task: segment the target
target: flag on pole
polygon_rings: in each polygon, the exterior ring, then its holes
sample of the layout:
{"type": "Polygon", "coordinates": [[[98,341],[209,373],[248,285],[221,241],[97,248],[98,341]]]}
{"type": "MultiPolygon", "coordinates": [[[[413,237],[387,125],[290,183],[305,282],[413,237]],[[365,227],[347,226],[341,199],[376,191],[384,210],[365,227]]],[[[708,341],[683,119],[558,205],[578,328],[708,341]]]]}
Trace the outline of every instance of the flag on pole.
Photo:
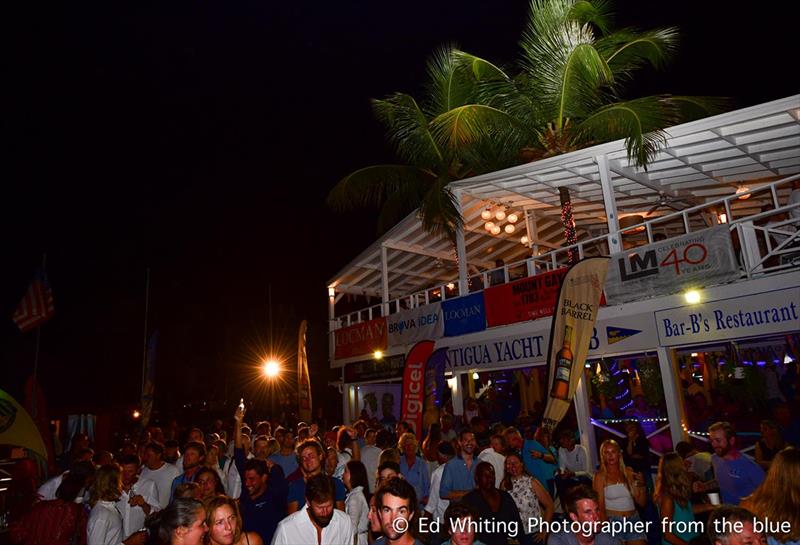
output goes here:
{"type": "Polygon", "coordinates": [[[158,336],[157,331],[150,335],[147,345],[146,360],[141,399],[142,412],[141,417],[141,423],[142,427],[146,427],[151,417],[152,413],[154,400],[156,351],[158,336]]]}
{"type": "Polygon", "coordinates": [[[43,270],[37,270],[29,287],[16,309],[12,317],[15,323],[23,333],[28,331],[42,324],[54,316],[54,307],[52,291],[43,270]]]}
{"type": "Polygon", "coordinates": [[[308,366],[308,361],[306,349],[307,321],[303,320],[300,325],[298,336],[298,363],[297,363],[299,415],[300,420],[310,422],[312,415],[312,402],[310,378],[308,366]]]}

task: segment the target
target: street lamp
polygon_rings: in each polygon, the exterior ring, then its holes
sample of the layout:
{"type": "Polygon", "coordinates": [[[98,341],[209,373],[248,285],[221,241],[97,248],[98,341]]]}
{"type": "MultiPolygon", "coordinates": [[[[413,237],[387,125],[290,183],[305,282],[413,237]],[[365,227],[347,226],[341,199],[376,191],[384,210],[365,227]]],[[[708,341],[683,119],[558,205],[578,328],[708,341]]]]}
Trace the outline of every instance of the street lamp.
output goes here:
{"type": "Polygon", "coordinates": [[[264,375],[268,378],[272,379],[278,376],[281,370],[280,365],[278,361],[274,359],[269,359],[264,363],[263,370],[264,375]]]}

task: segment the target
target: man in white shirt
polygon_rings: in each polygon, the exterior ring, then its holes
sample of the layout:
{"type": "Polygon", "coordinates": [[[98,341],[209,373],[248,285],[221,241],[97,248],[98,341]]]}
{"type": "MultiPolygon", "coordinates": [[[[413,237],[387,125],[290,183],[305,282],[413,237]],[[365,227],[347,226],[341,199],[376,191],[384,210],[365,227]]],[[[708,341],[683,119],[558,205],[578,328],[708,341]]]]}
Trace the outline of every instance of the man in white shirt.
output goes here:
{"type": "Polygon", "coordinates": [[[151,442],[146,445],[144,452],[144,465],[141,470],[141,477],[155,483],[158,498],[159,508],[164,509],[169,504],[172,482],[181,472],[179,468],[172,464],[162,461],[164,449],[160,443],[151,442]]]}
{"type": "Polygon", "coordinates": [[[578,484],[584,484],[591,486],[593,474],[589,466],[589,460],[585,448],[581,445],[576,443],[574,430],[566,429],[561,432],[559,436],[558,462],[559,466],[559,471],[555,478],[555,482],[559,497],[563,500],[567,489],[578,484]]]}
{"type": "Polygon", "coordinates": [[[332,478],[324,474],[320,473],[308,478],[305,484],[305,507],[283,519],[278,526],[271,545],[288,545],[305,544],[330,545],[351,544],[354,540],[354,527],[349,517],[344,512],[334,508],[335,493],[332,478]]]}
{"type": "MultiPolygon", "coordinates": [[[[84,483],[89,482],[94,479],[95,467],[90,461],[82,461],[73,464],[69,471],[65,472],[50,479],[41,485],[37,491],[40,500],[44,501],[56,499],[56,492],[66,476],[72,474],[83,480],[84,483]]],[[[87,491],[85,487],[84,489],[75,499],[75,503],[83,503],[87,491]]]]}
{"type": "Polygon", "coordinates": [[[437,452],[438,461],[440,465],[432,472],[430,483],[430,493],[428,502],[425,509],[431,519],[439,521],[440,525],[444,523],[444,513],[449,505],[449,500],[441,499],[439,492],[445,464],[455,456],[455,451],[451,443],[447,442],[441,442],[438,447],[437,452]]]}
{"type": "Polygon", "coordinates": [[[121,496],[116,502],[116,507],[122,517],[123,527],[123,537],[127,538],[145,527],[145,518],[150,514],[160,509],[159,499],[155,483],[138,475],[140,463],[138,456],[134,455],[125,455],[120,458],[119,463],[121,468],[122,488],[121,496]]]}
{"type": "Polygon", "coordinates": [[[491,464],[495,470],[495,486],[499,488],[501,482],[504,474],[505,457],[502,453],[506,450],[505,438],[499,434],[495,434],[491,436],[490,447],[485,449],[478,454],[478,461],[485,461],[491,464]]]}
{"type": "Polygon", "coordinates": [[[376,476],[381,450],[375,445],[377,436],[376,430],[372,429],[368,429],[365,433],[364,437],[365,445],[360,452],[360,458],[366,469],[370,493],[374,493],[375,489],[376,476]]]}

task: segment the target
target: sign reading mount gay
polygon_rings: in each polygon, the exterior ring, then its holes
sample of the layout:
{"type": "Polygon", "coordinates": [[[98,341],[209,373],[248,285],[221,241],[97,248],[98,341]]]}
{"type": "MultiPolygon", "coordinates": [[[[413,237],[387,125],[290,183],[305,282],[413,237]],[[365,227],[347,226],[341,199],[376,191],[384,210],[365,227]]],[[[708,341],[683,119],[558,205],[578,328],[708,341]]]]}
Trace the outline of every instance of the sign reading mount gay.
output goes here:
{"type": "Polygon", "coordinates": [[[567,268],[539,274],[504,284],[487,288],[484,292],[486,308],[486,318],[489,327],[505,325],[550,316],[553,311],[562,281],[567,272],[567,268]]]}
{"type": "Polygon", "coordinates": [[[611,305],[662,295],[672,294],[689,287],[706,286],[728,282],[740,277],[729,231],[725,224],[612,255],[605,290],[607,301],[611,305]]]}
{"type": "Polygon", "coordinates": [[[342,328],[335,331],[335,359],[342,359],[365,354],[378,350],[384,350],[387,346],[387,335],[386,318],[382,317],[342,328]]]}
{"type": "Polygon", "coordinates": [[[444,332],[444,322],[441,303],[438,302],[403,311],[387,316],[388,346],[394,346],[410,344],[423,340],[437,339],[442,337],[444,332]]]}

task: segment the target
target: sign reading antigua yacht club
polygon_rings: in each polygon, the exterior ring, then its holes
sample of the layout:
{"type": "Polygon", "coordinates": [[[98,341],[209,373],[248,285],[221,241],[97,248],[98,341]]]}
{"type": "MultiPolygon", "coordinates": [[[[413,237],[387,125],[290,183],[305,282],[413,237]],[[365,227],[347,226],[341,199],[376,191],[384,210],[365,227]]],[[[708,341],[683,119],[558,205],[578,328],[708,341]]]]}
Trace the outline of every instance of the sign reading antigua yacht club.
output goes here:
{"type": "Polygon", "coordinates": [[[562,280],[567,272],[567,267],[529,277],[512,282],[488,288],[484,292],[487,322],[489,327],[501,326],[523,321],[531,320],[551,315],[555,306],[562,280]]]}
{"type": "Polygon", "coordinates": [[[736,279],[740,276],[728,226],[722,225],[612,255],[605,286],[605,293],[609,306],[656,296],[672,294],[689,288],[725,283],[736,279]]]}
{"type": "Polygon", "coordinates": [[[387,346],[387,326],[386,317],[382,317],[342,328],[335,331],[335,359],[347,358],[370,353],[376,350],[384,350],[387,346]]]}
{"type": "Polygon", "coordinates": [[[441,303],[438,302],[403,311],[387,316],[388,346],[395,346],[415,343],[422,340],[442,338],[444,331],[444,322],[441,303]]]}

